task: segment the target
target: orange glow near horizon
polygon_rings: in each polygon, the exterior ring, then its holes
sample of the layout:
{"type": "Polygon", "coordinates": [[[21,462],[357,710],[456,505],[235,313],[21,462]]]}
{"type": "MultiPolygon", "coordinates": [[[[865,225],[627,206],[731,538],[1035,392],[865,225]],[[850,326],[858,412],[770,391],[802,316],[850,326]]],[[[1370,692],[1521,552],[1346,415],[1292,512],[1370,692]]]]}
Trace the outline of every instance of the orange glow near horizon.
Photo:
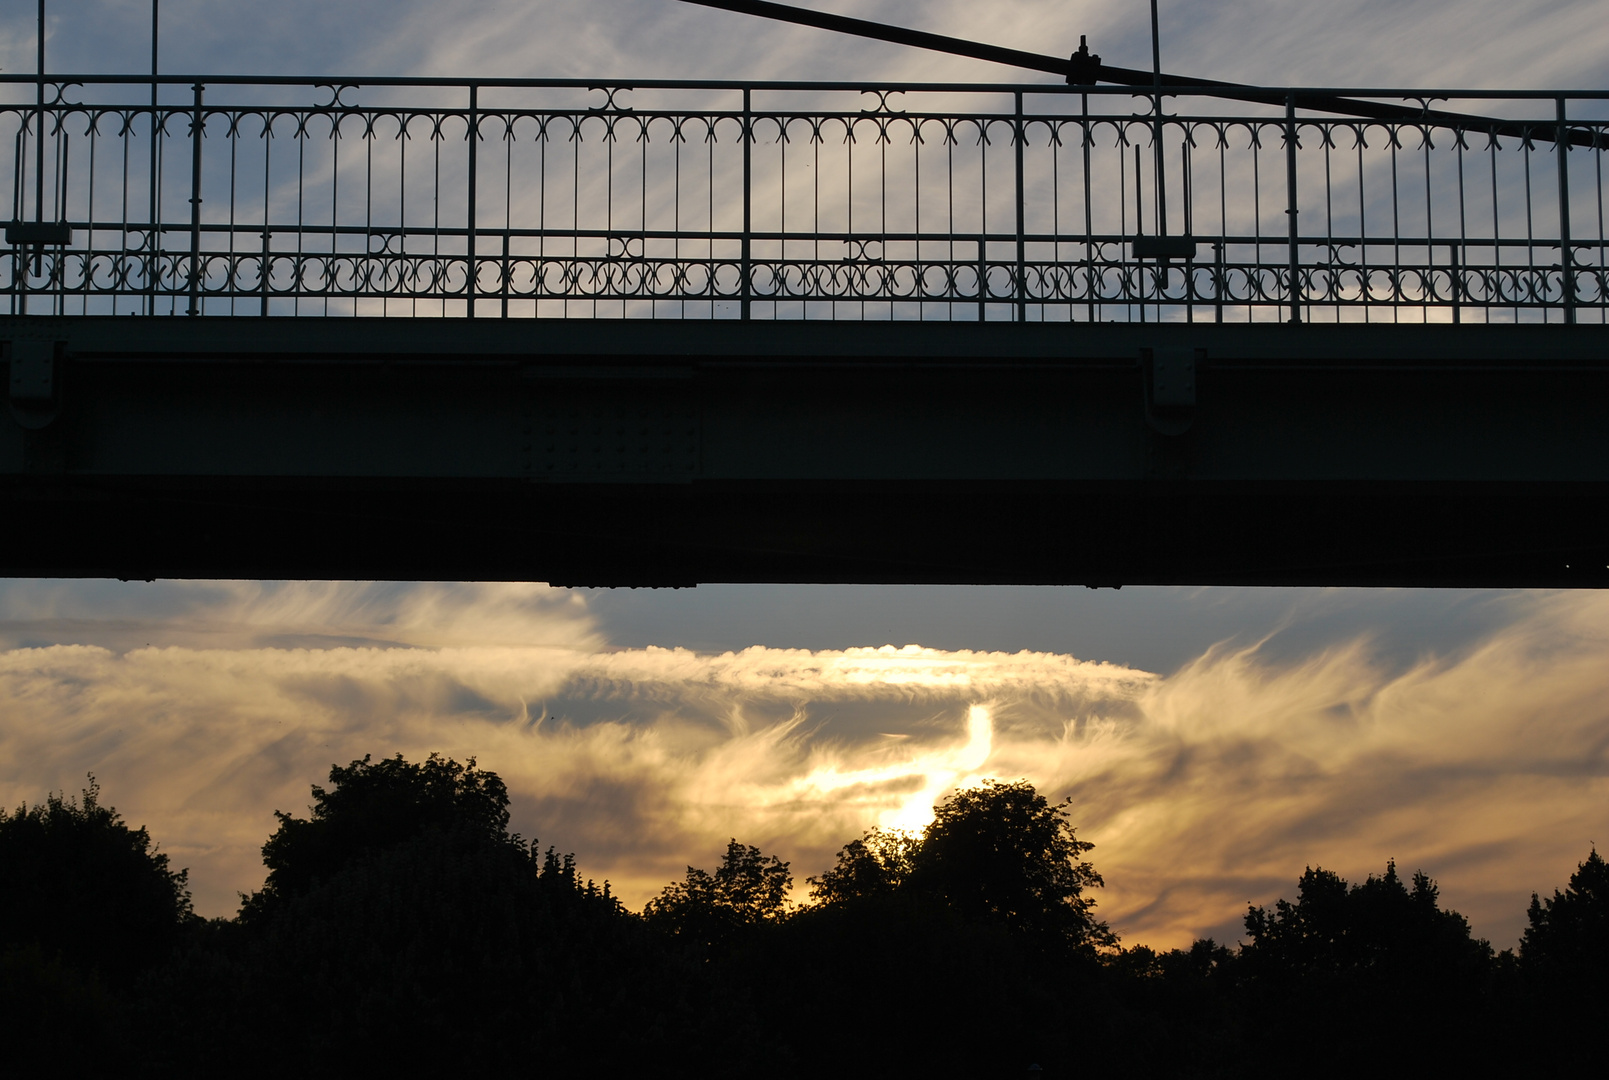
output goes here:
{"type": "Polygon", "coordinates": [[[508,782],[516,830],[576,854],[586,876],[605,879],[635,908],[691,865],[711,867],[731,837],[791,861],[797,884],[829,867],[838,848],[873,827],[920,830],[946,793],[986,778],[1031,780],[1052,801],[1071,795],[1073,820],[1106,882],[1097,909],[1128,942],[1168,948],[1209,932],[1233,940],[1246,904],[1289,894],[1305,865],[1320,865],[1357,880],[1391,859],[1438,879],[1444,900],[1501,948],[1514,943],[1530,893],[1558,887],[1609,823],[1602,734],[1609,721],[1609,598],[1595,594],[1515,595],[1502,622],[1467,650],[1388,667],[1355,635],[1277,658],[1262,644],[1214,648],[1167,676],[1048,652],[968,652],[909,646],[814,650],[755,647],[716,655],[677,648],[610,648],[581,594],[523,586],[210,585],[174,587],[195,602],[180,613],[135,623],[65,619],[45,590],[0,617],[13,647],[0,650],[0,801],[8,806],[79,788],[90,770],[131,825],[145,825],[178,867],[188,865],[200,912],[226,916],[263,879],[259,850],[277,809],[301,813],[331,765],[370,754],[473,756],[508,782]]]}

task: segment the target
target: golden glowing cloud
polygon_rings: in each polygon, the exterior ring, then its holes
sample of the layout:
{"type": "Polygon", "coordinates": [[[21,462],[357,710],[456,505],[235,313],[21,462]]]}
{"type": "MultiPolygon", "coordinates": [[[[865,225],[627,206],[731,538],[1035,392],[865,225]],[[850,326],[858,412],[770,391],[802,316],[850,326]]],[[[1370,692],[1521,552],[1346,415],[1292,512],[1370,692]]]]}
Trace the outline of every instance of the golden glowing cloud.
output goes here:
{"type": "Polygon", "coordinates": [[[585,873],[608,878],[636,905],[691,864],[710,865],[730,836],[790,859],[799,878],[826,868],[837,848],[869,827],[921,828],[946,792],[984,777],[1032,779],[1051,798],[1072,795],[1075,820],[1108,884],[1099,909],[1128,940],[1171,946],[1208,930],[1232,937],[1243,906],[1289,892],[1304,865],[1321,864],[1356,878],[1392,858],[1439,878],[1446,899],[1501,945],[1513,942],[1530,890],[1556,887],[1593,839],[1609,836],[1609,599],[1595,594],[1518,596],[1510,618],[1468,650],[1391,667],[1364,640],[1342,639],[1278,661],[1264,645],[1213,649],[1168,677],[1049,653],[948,652],[914,646],[812,651],[756,647],[713,656],[675,648],[608,650],[580,596],[528,586],[265,586],[227,583],[163,591],[159,618],[87,617],[43,585],[8,596],[0,630],[13,647],[0,652],[0,800],[12,806],[97,773],[109,799],[191,871],[200,910],[225,915],[262,877],[258,851],[278,809],[300,811],[330,765],[369,753],[474,757],[509,781],[517,829],[578,853],[585,873]]]}

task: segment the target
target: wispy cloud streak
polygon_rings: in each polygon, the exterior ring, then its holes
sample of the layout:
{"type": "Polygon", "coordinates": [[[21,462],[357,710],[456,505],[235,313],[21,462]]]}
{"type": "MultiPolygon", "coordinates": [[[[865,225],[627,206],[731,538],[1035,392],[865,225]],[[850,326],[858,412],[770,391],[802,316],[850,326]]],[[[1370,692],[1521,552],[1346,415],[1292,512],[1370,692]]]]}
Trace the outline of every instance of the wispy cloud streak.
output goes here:
{"type": "MultiPolygon", "coordinates": [[[[1016,75],[1002,67],[662,0],[483,0],[469,7],[418,0],[286,0],[274,5],[243,5],[233,0],[191,0],[168,14],[164,67],[174,72],[653,78],[999,79],[1016,75]]],[[[1214,78],[1277,84],[1547,87],[1603,86],[1609,67],[1601,45],[1601,5],[1595,0],[1522,3],[1482,0],[1236,0],[1208,5],[1163,0],[1164,57],[1169,69],[1214,78]]],[[[1071,53],[1083,33],[1110,62],[1143,69],[1149,61],[1149,14],[1146,5],[1098,0],[1011,0],[988,4],[944,0],[796,0],[810,7],[1038,52],[1071,53]]],[[[63,0],[53,4],[49,42],[56,70],[140,72],[148,65],[149,6],[127,0],[63,0]]],[[[33,71],[33,6],[14,5],[0,17],[0,65],[8,72],[33,71]]]]}
{"type": "Polygon", "coordinates": [[[518,829],[578,852],[588,873],[611,878],[634,905],[735,837],[792,859],[800,876],[825,869],[837,847],[870,826],[919,827],[945,792],[983,777],[1028,778],[1054,797],[1071,796],[1074,816],[1108,882],[1102,910],[1131,940],[1174,945],[1206,931],[1233,938],[1245,902],[1272,900],[1310,863],[1360,877],[1392,857],[1441,879],[1447,899],[1502,945],[1514,938],[1529,891],[1553,887],[1609,823],[1609,677],[1601,661],[1609,638],[1609,600],[1593,594],[1515,596],[1506,618],[1453,652],[1403,663],[1352,632],[1293,653],[1263,642],[1215,648],[1168,676],[1050,653],[941,651],[913,646],[819,650],[753,648],[715,655],[674,648],[607,649],[583,601],[563,591],[497,586],[171,587],[172,618],[111,617],[97,632],[82,591],[43,584],[0,597],[12,641],[73,631],[80,641],[0,652],[0,797],[10,806],[97,773],[112,801],[193,872],[201,909],[222,914],[262,878],[257,849],[272,827],[271,809],[300,810],[329,765],[369,753],[473,755],[509,780],[518,829]],[[326,622],[363,645],[321,640],[284,644],[326,622]]]}

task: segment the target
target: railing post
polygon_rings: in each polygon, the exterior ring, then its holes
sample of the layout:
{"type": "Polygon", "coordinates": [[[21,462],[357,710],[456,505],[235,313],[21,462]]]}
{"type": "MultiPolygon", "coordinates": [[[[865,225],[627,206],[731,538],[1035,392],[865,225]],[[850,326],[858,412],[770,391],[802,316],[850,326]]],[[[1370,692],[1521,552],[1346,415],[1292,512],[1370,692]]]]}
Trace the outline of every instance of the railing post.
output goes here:
{"type": "MultiPolygon", "coordinates": [[[[1134,178],[1136,198],[1135,208],[1136,238],[1143,235],[1143,184],[1141,164],[1141,149],[1136,141],[1134,148],[1134,178]]],[[[1130,252],[1134,258],[1136,270],[1135,280],[1137,285],[1139,322],[1143,325],[1146,320],[1145,311],[1144,280],[1145,260],[1139,255],[1137,246],[1131,245],[1130,252]]],[[[1160,319],[1160,304],[1158,312],[1160,319]]]]}
{"type": "MultiPolygon", "coordinates": [[[[36,80],[37,85],[35,167],[35,222],[43,224],[43,192],[45,125],[45,36],[46,27],[44,0],[39,0],[38,9],[36,80]]],[[[18,278],[22,314],[28,314],[28,265],[30,260],[25,252],[19,264],[21,271],[18,278]]],[[[17,198],[21,207],[25,208],[26,199],[21,187],[27,164],[19,162],[18,178],[19,186],[17,198]]],[[[35,246],[33,260],[35,273],[42,273],[44,244],[35,246]]],[[[22,133],[26,134],[27,122],[25,118],[21,121],[22,133]]],[[[25,153],[27,144],[24,140],[19,149],[25,153]]],[[[25,220],[25,213],[19,213],[17,220],[25,220]]],[[[15,250],[25,250],[21,244],[15,250]]]]}
{"type": "Polygon", "coordinates": [[[743,321],[751,320],[752,294],[752,135],[751,90],[747,87],[743,91],[743,118],[741,135],[743,151],[743,224],[741,247],[740,317],[743,321]]]}
{"type": "Polygon", "coordinates": [[[160,176],[159,167],[161,130],[159,118],[159,86],[155,37],[153,32],[153,57],[152,61],[149,169],[148,192],[149,200],[149,238],[147,242],[146,269],[146,314],[155,315],[159,261],[160,230],[158,224],[160,213],[160,176]]]}
{"type": "Polygon", "coordinates": [[[36,222],[44,223],[43,185],[45,128],[45,1],[39,0],[38,9],[37,72],[37,102],[36,106],[37,126],[35,192],[36,206],[36,222]]]}
{"type": "Polygon", "coordinates": [[[1570,144],[1567,123],[1566,98],[1561,95],[1556,99],[1557,125],[1556,145],[1559,198],[1560,253],[1565,324],[1576,323],[1576,295],[1570,217],[1568,173],[1570,144]]]}
{"type": "MultiPolygon", "coordinates": [[[[26,221],[26,187],[29,127],[27,118],[22,118],[16,140],[16,154],[14,176],[14,208],[13,218],[18,221],[26,221]]],[[[12,314],[27,314],[28,302],[28,281],[29,267],[32,257],[26,246],[18,244],[12,247],[13,277],[12,314]]]]}
{"type": "Polygon", "coordinates": [[[193,316],[200,314],[200,294],[201,282],[200,253],[202,158],[202,141],[204,130],[203,101],[204,84],[197,83],[193,86],[194,98],[192,125],[192,158],[190,203],[191,209],[191,223],[189,281],[189,303],[187,314],[193,316]]]}
{"type": "Polygon", "coordinates": [[[478,135],[478,85],[470,84],[469,91],[467,184],[467,198],[466,303],[466,317],[474,319],[478,278],[476,259],[478,135]]]}
{"type": "Polygon", "coordinates": [[[1295,92],[1287,94],[1286,148],[1287,168],[1288,263],[1290,301],[1290,322],[1301,323],[1301,292],[1299,284],[1299,213],[1297,183],[1297,133],[1295,92]]]}
{"type": "Polygon", "coordinates": [[[1015,289],[1017,298],[1015,314],[1017,322],[1026,322],[1027,293],[1026,288],[1024,149],[1026,135],[1022,91],[1015,92],[1015,118],[1014,139],[1015,143],[1016,257],[1015,289]]]}
{"type": "MultiPolygon", "coordinates": [[[[57,140],[55,190],[53,194],[54,209],[57,225],[66,226],[68,218],[67,212],[70,186],[70,143],[67,138],[63,123],[59,121],[58,126],[63,128],[57,140]]],[[[69,229],[67,236],[64,240],[54,272],[57,284],[53,313],[65,316],[67,301],[66,266],[66,248],[70,243],[71,233],[69,229]]]]}

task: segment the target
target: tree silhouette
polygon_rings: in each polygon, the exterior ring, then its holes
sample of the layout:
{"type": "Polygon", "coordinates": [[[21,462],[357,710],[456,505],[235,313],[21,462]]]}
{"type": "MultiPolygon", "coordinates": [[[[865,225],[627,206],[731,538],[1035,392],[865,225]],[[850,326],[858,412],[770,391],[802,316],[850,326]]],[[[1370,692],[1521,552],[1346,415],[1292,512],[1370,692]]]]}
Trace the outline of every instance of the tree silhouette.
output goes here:
{"type": "Polygon", "coordinates": [[[788,895],[793,882],[788,863],[733,838],[714,873],[688,866],[683,881],[671,883],[644,906],[643,923],[654,935],[674,971],[680,971],[673,986],[664,986],[660,996],[685,1002],[690,1018],[678,1034],[680,1044],[697,1047],[698,1074],[714,1076],[748,1076],[769,1073],[789,1074],[790,1055],[776,1041],[776,1026],[760,1018],[779,977],[774,939],[789,917],[788,895]]]}
{"type": "Polygon", "coordinates": [[[1117,939],[1105,923],[1093,917],[1094,900],[1087,892],[1104,884],[1100,876],[1082,856],[1095,846],[1077,838],[1066,809],[1070,799],[1053,806],[1027,781],[1008,783],[987,780],[979,787],[955,792],[935,809],[935,817],[912,854],[908,882],[913,888],[936,897],[965,918],[999,924],[1044,940],[1083,949],[1114,945],[1117,939]]]}
{"type": "Polygon", "coordinates": [[[509,834],[508,792],[496,774],[432,754],[424,762],[366,758],[332,769],[305,819],[281,812],[263,851],[269,880],[233,920],[195,920],[181,872],[99,800],[99,787],[0,815],[0,1014],[8,1021],[5,1063],[17,1072],[66,1067],[88,1075],[344,1075],[453,1069],[641,1073],[685,1066],[707,1076],[816,1073],[981,1076],[1022,1072],[1035,1060],[1051,1075],[1121,1071],[1124,1076],[1341,1076],[1376,1063],[1425,1072],[1586,1072],[1598,1063],[1594,1032],[1609,1006],[1609,869],[1595,848],[1551,898],[1533,897],[1519,956],[1494,957],[1423,872],[1401,878],[1394,862],[1355,886],[1319,867],[1302,874],[1294,899],[1248,909],[1239,953],[1204,939],[1185,949],[1115,948],[1117,938],[1094,914],[1093,890],[1102,885],[1062,803],[1052,805],[1027,782],[987,782],[947,797],[921,835],[874,829],[843,846],[832,868],[810,881],[812,904],[790,907],[790,864],[732,839],[712,872],[691,867],[634,917],[566,857],[509,834]]]}
{"type": "Polygon", "coordinates": [[[343,1076],[440,1070],[577,1069],[642,1070],[645,1033],[686,1024],[677,1000],[659,995],[668,983],[652,934],[603,887],[582,879],[573,860],[509,834],[506,788],[496,774],[432,754],[423,762],[363,759],[330,770],[330,788],[314,787],[310,818],[279,814],[279,827],[263,848],[269,883],[243,906],[241,919],[177,962],[160,984],[169,1057],[163,1073],[202,1074],[247,1062],[265,1075],[343,1076]]]}
{"type": "Polygon", "coordinates": [[[784,1043],[822,1073],[983,1076],[1021,1072],[1034,1060],[1061,1072],[1075,1063],[1086,1070],[1100,1061],[1085,1028],[1106,1025],[1098,951],[1117,937],[1093,915],[1092,891],[1102,880],[1084,856],[1094,845],[1077,838],[1064,803],[1052,805],[1027,782],[989,782],[948,796],[920,836],[874,829],[840,849],[834,867],[811,881],[813,905],[792,916],[768,942],[764,961],[754,963],[751,997],[766,1005],[764,1030],[782,1033],[784,1043]]]}
{"type": "Polygon", "coordinates": [[[1245,922],[1251,941],[1244,952],[1253,971],[1271,970],[1316,977],[1366,970],[1379,971],[1401,967],[1423,970],[1423,965],[1461,967],[1478,972],[1492,955],[1489,945],[1471,938],[1467,920],[1457,912],[1440,910],[1438,886],[1422,872],[1414,874],[1411,889],[1404,885],[1393,862],[1388,862],[1385,874],[1352,887],[1330,871],[1308,868],[1298,886],[1298,902],[1277,901],[1271,914],[1258,906],[1249,909],[1245,922]]]}
{"type": "Polygon", "coordinates": [[[47,959],[56,958],[82,971],[99,971],[114,982],[126,982],[168,953],[192,915],[186,870],[170,870],[168,855],[158,852],[145,828],[129,829],[115,809],[100,804],[100,787],[92,775],[80,801],[50,794],[43,805],[22,805],[12,814],[0,807],[0,949],[34,947],[47,959]]]}
{"type": "Polygon", "coordinates": [[[689,865],[684,881],[671,884],[645,906],[644,915],[649,923],[698,945],[709,946],[726,941],[738,930],[780,920],[787,913],[787,898],[794,882],[787,863],[774,856],[765,857],[757,847],[742,845],[732,838],[719,866],[713,874],[689,865]]]}
{"type": "Polygon", "coordinates": [[[1528,924],[1522,935],[1520,956],[1523,964],[1555,978],[1575,979],[1593,973],[1609,988],[1609,866],[1594,847],[1572,875],[1565,890],[1543,901],[1534,892],[1528,912],[1528,924]]]}
{"type": "Polygon", "coordinates": [[[1518,956],[1523,992],[1529,1000],[1529,1014],[1525,1029],[1529,1036],[1518,1056],[1529,1065],[1567,1071],[1594,1069],[1601,1064],[1601,1047],[1596,1040],[1582,1039],[1582,1034],[1600,1027],[1609,1006],[1609,867],[1594,847],[1570,878],[1565,889],[1544,900],[1533,894],[1518,956]]]}
{"type": "Polygon", "coordinates": [[[920,845],[919,837],[902,831],[872,829],[840,850],[835,865],[820,876],[806,879],[811,887],[811,899],[818,904],[839,904],[870,897],[891,895],[903,885],[911,872],[915,855],[920,845]]]}
{"type": "Polygon", "coordinates": [[[311,817],[304,819],[276,810],[279,827],[261,849],[268,872],[264,888],[246,900],[241,914],[249,919],[337,874],[355,862],[434,830],[444,829],[497,842],[509,842],[507,788],[496,774],[479,770],[473,757],[465,764],[431,753],[423,763],[410,763],[400,755],[374,763],[368,755],[345,766],[331,766],[328,789],[313,785],[311,817]]]}
{"type": "Polygon", "coordinates": [[[129,1024],[124,1001],[94,973],[86,973],[44,953],[37,945],[0,950],[0,1032],[4,1037],[3,1068],[8,1076],[43,1076],[61,1073],[95,1076],[115,1075],[128,1064],[129,1024]]]}
{"type": "Polygon", "coordinates": [[[1236,953],[1211,939],[1198,939],[1188,948],[1159,952],[1141,944],[1106,956],[1107,989],[1123,1008],[1108,1019],[1123,1046],[1118,1058],[1125,1075],[1154,1076],[1240,1076],[1244,1029],[1235,982],[1239,972],[1236,953]]]}
{"type": "Polygon", "coordinates": [[[292,1071],[317,1061],[316,1072],[333,1075],[459,1067],[508,1068],[535,1054],[581,1065],[586,1057],[571,1053],[577,1041],[609,1040],[616,1025],[612,1008],[642,964],[624,953],[633,940],[616,900],[578,881],[572,860],[540,856],[465,828],[433,828],[411,839],[392,845],[297,894],[257,930],[255,964],[256,998],[284,1045],[273,1050],[292,1071]]]}
{"type": "Polygon", "coordinates": [[[1457,912],[1439,908],[1439,889],[1428,876],[1416,872],[1409,889],[1389,861],[1384,875],[1353,886],[1329,870],[1308,868],[1299,882],[1297,902],[1278,900],[1271,911],[1251,906],[1244,921],[1250,941],[1242,948],[1239,964],[1261,1022],[1253,1030],[1266,1052],[1280,1059],[1343,1038],[1360,1054],[1388,1055],[1424,1067],[1444,1067],[1478,1049],[1475,1036],[1492,967],[1492,951],[1487,941],[1471,938],[1467,920],[1457,912]]]}
{"type": "Polygon", "coordinates": [[[168,856],[156,850],[147,830],[129,828],[114,808],[101,805],[99,784],[92,775],[79,800],[51,793],[43,803],[0,812],[0,1006],[4,1069],[21,1076],[63,1071],[109,1076],[123,1070],[141,1043],[129,1018],[128,1000],[138,978],[168,957],[193,919],[186,870],[170,870],[168,856]]]}

